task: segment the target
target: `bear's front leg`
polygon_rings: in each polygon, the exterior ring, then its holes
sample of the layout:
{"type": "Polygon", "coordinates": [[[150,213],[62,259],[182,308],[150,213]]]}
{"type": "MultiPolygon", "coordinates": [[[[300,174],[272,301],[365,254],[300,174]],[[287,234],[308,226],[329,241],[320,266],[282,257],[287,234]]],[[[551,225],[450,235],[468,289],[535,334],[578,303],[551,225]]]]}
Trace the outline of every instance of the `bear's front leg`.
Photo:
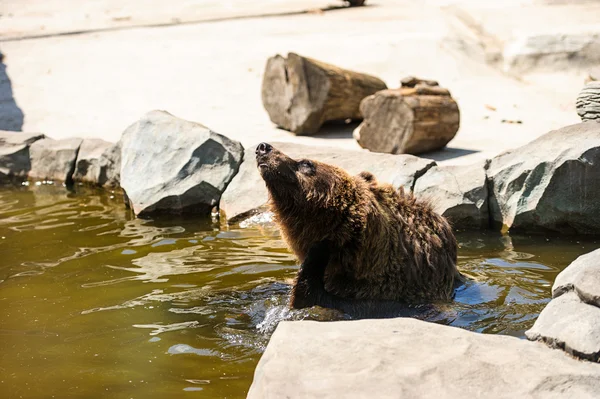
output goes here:
{"type": "Polygon", "coordinates": [[[324,286],[324,274],[330,258],[330,244],[326,241],[321,241],[312,246],[300,268],[291,294],[290,305],[293,308],[299,309],[322,304],[323,295],[327,296],[324,286]]]}

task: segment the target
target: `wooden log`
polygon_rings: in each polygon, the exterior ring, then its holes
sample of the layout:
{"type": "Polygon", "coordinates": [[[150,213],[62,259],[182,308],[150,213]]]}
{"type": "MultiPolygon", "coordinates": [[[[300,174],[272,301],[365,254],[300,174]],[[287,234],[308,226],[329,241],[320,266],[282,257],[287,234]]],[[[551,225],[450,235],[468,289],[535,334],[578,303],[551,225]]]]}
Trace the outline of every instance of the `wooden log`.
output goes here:
{"type": "Polygon", "coordinates": [[[362,119],[359,107],[362,99],[380,90],[386,89],[386,84],[378,78],[368,75],[347,70],[289,52],[287,59],[279,55],[270,58],[267,62],[262,84],[262,99],[264,107],[273,123],[298,135],[311,135],[317,132],[323,123],[330,121],[351,119],[355,120],[362,119]]]}
{"type": "Polygon", "coordinates": [[[417,154],[443,148],[456,134],[459,128],[460,116],[458,106],[447,90],[438,86],[417,85],[413,87],[406,87],[381,91],[364,99],[361,104],[360,108],[365,120],[354,130],[354,137],[362,147],[375,152],[398,154],[417,154]]]}
{"type": "Polygon", "coordinates": [[[404,87],[414,87],[417,85],[435,86],[439,86],[438,82],[434,80],[424,79],[412,76],[404,77],[401,81],[401,86],[404,87]]]}

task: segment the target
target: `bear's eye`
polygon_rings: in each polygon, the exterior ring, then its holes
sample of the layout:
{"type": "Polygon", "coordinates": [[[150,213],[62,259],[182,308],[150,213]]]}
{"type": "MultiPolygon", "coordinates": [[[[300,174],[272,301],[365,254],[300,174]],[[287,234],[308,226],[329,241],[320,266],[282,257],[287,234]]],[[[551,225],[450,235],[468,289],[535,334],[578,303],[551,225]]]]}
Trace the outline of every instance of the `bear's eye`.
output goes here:
{"type": "Polygon", "coordinates": [[[308,175],[313,175],[315,171],[315,168],[313,163],[309,160],[303,160],[299,162],[298,169],[301,173],[308,175]]]}

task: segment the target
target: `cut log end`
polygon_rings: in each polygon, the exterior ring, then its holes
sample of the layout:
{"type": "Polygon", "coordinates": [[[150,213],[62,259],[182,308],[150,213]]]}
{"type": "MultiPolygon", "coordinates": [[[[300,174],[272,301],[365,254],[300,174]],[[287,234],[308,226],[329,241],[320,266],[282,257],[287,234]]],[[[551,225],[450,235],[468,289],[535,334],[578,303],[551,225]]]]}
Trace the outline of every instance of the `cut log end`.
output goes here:
{"type": "Polygon", "coordinates": [[[433,87],[437,92],[430,94],[420,94],[414,89],[405,88],[381,91],[364,99],[361,104],[361,110],[365,118],[359,127],[354,131],[354,137],[362,147],[372,151],[397,154],[418,154],[443,148],[456,134],[459,128],[460,116],[458,106],[449,94],[445,95],[446,90],[438,87],[433,87]]]}
{"type": "Polygon", "coordinates": [[[272,122],[285,129],[299,135],[308,135],[316,133],[324,122],[336,120],[360,119],[359,103],[364,97],[386,88],[385,83],[375,77],[342,69],[338,67],[290,53],[286,59],[279,55],[270,58],[267,62],[262,85],[262,98],[263,104],[272,122]]]}

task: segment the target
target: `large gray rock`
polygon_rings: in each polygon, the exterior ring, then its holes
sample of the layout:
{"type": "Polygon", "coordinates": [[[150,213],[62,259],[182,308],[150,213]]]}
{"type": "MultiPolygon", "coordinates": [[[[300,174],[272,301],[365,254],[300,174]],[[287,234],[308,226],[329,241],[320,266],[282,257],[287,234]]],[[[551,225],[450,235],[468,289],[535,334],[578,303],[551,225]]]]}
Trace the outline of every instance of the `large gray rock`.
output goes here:
{"type": "Polygon", "coordinates": [[[74,138],[57,140],[46,138],[34,142],[30,147],[30,151],[31,169],[29,173],[29,178],[35,180],[48,180],[65,182],[69,185],[72,181],[72,176],[75,169],[75,164],[80,146],[82,142],[82,138],[74,138]]]}
{"type": "Polygon", "coordinates": [[[587,84],[578,95],[576,102],[576,106],[577,112],[582,121],[593,121],[600,122],[600,81],[594,81],[587,84]]]}
{"type": "Polygon", "coordinates": [[[80,147],[73,176],[73,181],[99,185],[118,185],[118,175],[120,171],[120,147],[116,144],[99,139],[84,139],[80,147]]]}
{"type": "Polygon", "coordinates": [[[474,165],[433,167],[417,180],[414,190],[416,197],[430,201],[436,211],[449,219],[454,228],[489,228],[488,195],[485,170],[485,161],[474,165]]]}
{"type": "Polygon", "coordinates": [[[600,124],[593,122],[587,122],[569,126],[547,133],[536,140],[522,147],[504,153],[492,159],[487,170],[487,176],[491,184],[490,193],[490,212],[495,224],[503,226],[503,230],[549,230],[563,233],[596,234],[600,233],[600,168],[600,124]]]}
{"type": "MultiPolygon", "coordinates": [[[[308,158],[338,166],[353,174],[357,174],[363,171],[368,171],[374,174],[379,181],[390,183],[397,187],[403,186],[412,189],[417,178],[435,165],[434,161],[409,155],[394,155],[374,153],[366,151],[354,151],[342,150],[329,147],[316,147],[290,143],[271,142],[273,146],[293,158],[308,158]]],[[[246,149],[243,162],[238,173],[227,188],[221,199],[220,206],[230,221],[237,221],[264,208],[268,200],[268,194],[265,184],[256,167],[255,154],[256,145],[246,149]]]]}
{"type": "Polygon", "coordinates": [[[552,288],[552,294],[553,298],[540,314],[533,327],[525,333],[529,339],[543,341],[554,347],[561,348],[573,355],[586,359],[596,361],[600,361],[600,249],[590,253],[580,256],[558,275],[552,288]]]}
{"type": "Polygon", "coordinates": [[[532,328],[526,332],[527,338],[534,341],[542,341],[553,347],[563,349],[571,355],[596,362],[600,360],[600,308],[584,303],[575,292],[568,292],[552,300],[542,311],[532,328]]]}
{"type": "Polygon", "coordinates": [[[581,256],[574,261],[557,276],[552,289],[553,298],[556,298],[565,293],[574,290],[583,302],[600,307],[600,250],[597,250],[581,256]]]}
{"type": "Polygon", "coordinates": [[[243,148],[241,144],[217,133],[200,124],[183,120],[163,111],[151,111],[127,129],[123,134],[121,141],[121,171],[120,176],[121,186],[125,191],[135,215],[141,216],[159,213],[171,213],[180,214],[187,213],[208,214],[212,207],[216,206],[223,191],[232,178],[237,172],[243,156],[243,148]]]}
{"type": "Polygon", "coordinates": [[[600,391],[600,366],[576,360],[560,351],[550,350],[541,344],[506,336],[480,334],[457,328],[406,318],[397,319],[346,321],[324,323],[311,321],[281,322],[272,337],[256,369],[253,382],[247,398],[441,398],[597,398],[600,391]]]}
{"type": "Polygon", "coordinates": [[[29,147],[32,143],[45,137],[43,134],[14,132],[10,131],[0,131],[0,182],[9,181],[15,178],[25,179],[31,167],[29,147]]]}

